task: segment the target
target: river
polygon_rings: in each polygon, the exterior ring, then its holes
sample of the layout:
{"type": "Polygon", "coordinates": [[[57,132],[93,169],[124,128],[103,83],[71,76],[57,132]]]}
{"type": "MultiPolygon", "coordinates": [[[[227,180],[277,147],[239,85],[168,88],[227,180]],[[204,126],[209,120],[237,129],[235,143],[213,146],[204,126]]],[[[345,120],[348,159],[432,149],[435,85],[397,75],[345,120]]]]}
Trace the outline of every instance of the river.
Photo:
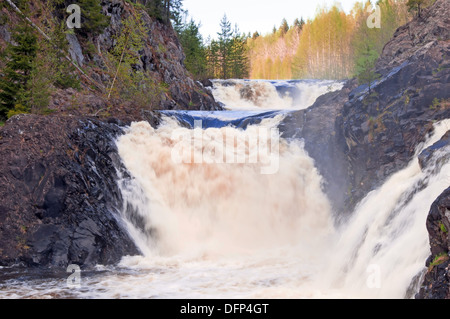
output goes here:
{"type": "MultiPolygon", "coordinates": [[[[230,80],[214,82],[213,94],[228,110],[219,112],[163,111],[163,123],[156,129],[145,122],[133,123],[117,141],[120,156],[131,176],[122,176],[118,182],[125,200],[121,218],[143,256],[125,256],[118,266],[98,265],[95,271],[76,273],[69,278],[65,270],[58,273],[10,268],[0,270],[0,298],[189,298],[284,298],[413,298],[425,269],[425,263],[430,251],[426,220],[431,203],[449,186],[450,162],[435,171],[433,163],[426,172],[420,169],[417,157],[423,149],[439,140],[450,126],[449,120],[435,124],[435,131],[425,143],[417,147],[416,155],[406,168],[390,177],[380,188],[368,194],[344,222],[337,223],[330,203],[322,190],[323,180],[300,140],[286,140],[280,137],[277,126],[288,112],[309,108],[320,95],[342,88],[343,83],[330,81],[256,81],[230,80]]],[[[435,153],[435,163],[444,154],[435,153]]]]}

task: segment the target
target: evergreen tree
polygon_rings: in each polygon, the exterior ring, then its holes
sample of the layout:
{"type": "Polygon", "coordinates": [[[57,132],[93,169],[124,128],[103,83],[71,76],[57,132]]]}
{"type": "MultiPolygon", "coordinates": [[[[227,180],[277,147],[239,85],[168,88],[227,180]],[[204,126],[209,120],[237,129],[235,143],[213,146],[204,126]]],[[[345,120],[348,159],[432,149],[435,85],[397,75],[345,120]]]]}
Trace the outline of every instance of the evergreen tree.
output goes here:
{"type": "Polygon", "coordinates": [[[5,119],[10,111],[17,106],[25,111],[27,109],[25,105],[27,100],[27,84],[30,79],[33,68],[33,64],[36,57],[38,47],[37,38],[33,28],[24,20],[21,20],[12,31],[12,43],[8,44],[5,54],[5,67],[0,78],[0,118],[5,119]]]}
{"type": "Polygon", "coordinates": [[[244,78],[248,76],[247,72],[248,68],[247,50],[246,45],[246,40],[247,40],[245,36],[240,34],[238,27],[236,25],[230,49],[229,56],[230,72],[229,77],[234,78],[244,78]]]}
{"type": "Polygon", "coordinates": [[[181,23],[182,15],[186,12],[182,7],[182,0],[140,0],[144,5],[148,13],[153,17],[164,23],[168,23],[173,20],[175,24],[181,23]]]}
{"type": "Polygon", "coordinates": [[[302,17],[300,21],[297,17],[294,21],[294,27],[298,28],[300,30],[302,29],[305,23],[305,22],[302,17]]]}
{"type": "Polygon", "coordinates": [[[217,78],[221,77],[221,71],[219,59],[219,42],[215,40],[208,40],[207,43],[209,43],[206,48],[207,69],[207,73],[209,78],[217,78]]]}
{"type": "Polygon", "coordinates": [[[229,77],[229,54],[231,49],[233,32],[231,27],[231,23],[228,20],[226,14],[221,21],[220,26],[221,30],[218,34],[219,40],[219,61],[222,73],[222,78],[225,79],[229,77]]]}
{"type": "Polygon", "coordinates": [[[192,18],[190,22],[183,26],[179,33],[179,39],[186,57],[185,61],[185,65],[188,71],[190,71],[195,79],[204,79],[207,75],[207,65],[206,51],[203,45],[203,40],[201,35],[199,31],[199,24],[198,26],[192,18]]]}
{"type": "Polygon", "coordinates": [[[290,28],[286,19],[283,19],[280,27],[279,30],[282,36],[283,36],[289,31],[289,27],[290,28]]]}
{"type": "Polygon", "coordinates": [[[368,84],[369,94],[371,94],[372,83],[379,78],[379,74],[375,73],[374,69],[376,61],[378,58],[378,53],[374,49],[369,46],[366,46],[365,50],[359,57],[356,63],[356,72],[358,80],[360,84],[368,84]]]}
{"type": "Polygon", "coordinates": [[[421,17],[421,14],[422,8],[425,4],[426,1],[424,0],[408,0],[407,4],[406,4],[409,10],[412,11],[416,11],[419,18],[421,17]]]}
{"type": "Polygon", "coordinates": [[[183,8],[182,0],[165,0],[165,9],[166,21],[169,22],[170,20],[179,22],[185,12],[183,8]]]}
{"type": "Polygon", "coordinates": [[[86,33],[91,33],[95,35],[101,33],[109,24],[110,18],[102,13],[102,9],[101,2],[97,0],[79,0],[79,5],[81,9],[81,14],[82,18],[81,25],[81,30],[86,33]]]}
{"type": "Polygon", "coordinates": [[[50,57],[52,61],[50,61],[53,67],[53,84],[57,87],[62,89],[73,88],[80,89],[80,82],[78,78],[74,73],[74,68],[70,62],[66,58],[66,54],[69,50],[69,44],[66,37],[66,31],[64,22],[59,23],[55,21],[53,29],[53,35],[52,42],[48,48],[51,52],[50,57]]]}

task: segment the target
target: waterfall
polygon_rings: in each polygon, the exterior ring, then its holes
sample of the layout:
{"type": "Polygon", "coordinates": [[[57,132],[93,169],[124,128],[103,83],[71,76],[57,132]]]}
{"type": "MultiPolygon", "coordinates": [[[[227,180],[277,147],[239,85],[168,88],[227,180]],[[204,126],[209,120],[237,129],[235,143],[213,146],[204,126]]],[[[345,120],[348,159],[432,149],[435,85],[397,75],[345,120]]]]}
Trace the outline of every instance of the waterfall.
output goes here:
{"type": "MultiPolygon", "coordinates": [[[[121,265],[127,268],[142,270],[161,269],[169,265],[170,274],[152,275],[152,282],[161,295],[173,297],[313,298],[410,298],[414,296],[430,250],[426,222],[427,215],[433,201],[449,186],[450,162],[443,165],[439,171],[435,169],[439,158],[446,154],[437,152],[433,163],[424,171],[420,169],[417,156],[423,149],[437,141],[450,127],[450,120],[436,124],[434,134],[428,138],[425,144],[418,146],[416,155],[407,167],[389,178],[380,188],[368,194],[344,223],[334,223],[329,203],[321,188],[322,180],[301,142],[278,140],[278,153],[269,153],[268,157],[255,156],[262,161],[249,163],[253,149],[250,141],[265,138],[264,145],[274,144],[270,134],[257,135],[258,129],[275,129],[283,115],[278,115],[249,126],[244,130],[230,127],[189,129],[183,127],[174,119],[167,117],[159,128],[154,129],[147,123],[134,123],[118,141],[119,152],[132,177],[123,181],[126,204],[125,213],[139,216],[128,222],[129,228],[145,256],[124,258],[121,265]],[[241,150],[245,155],[240,163],[215,162],[211,159],[194,163],[195,158],[201,159],[219,143],[226,149],[218,157],[225,159],[228,151],[227,146],[235,146],[244,140],[241,150]],[[272,155],[278,155],[277,171],[262,175],[261,168],[268,164],[272,155]],[[180,136],[189,137],[180,146],[181,153],[186,154],[183,162],[173,160],[173,147],[180,143],[180,136]]],[[[231,152],[237,152],[239,148],[232,148],[231,152]]]]}
{"type": "Polygon", "coordinates": [[[281,117],[264,120],[259,126],[249,126],[245,131],[228,127],[219,129],[212,128],[192,130],[180,127],[174,120],[166,118],[166,123],[156,130],[145,122],[132,124],[128,132],[118,140],[119,151],[125,165],[132,175],[134,183],[126,182],[127,207],[134,207],[142,223],[132,232],[140,234],[137,241],[146,257],[196,254],[203,257],[232,254],[247,254],[255,250],[264,250],[285,245],[315,241],[323,234],[329,234],[331,226],[329,203],[321,190],[321,179],[311,160],[300,143],[281,141],[275,149],[276,140],[267,132],[275,127],[281,117]],[[220,144],[220,158],[216,156],[216,161],[207,153],[208,149],[217,149],[220,144]],[[173,157],[177,143],[180,148],[178,153],[187,155],[182,162],[173,157]],[[277,151],[262,150],[262,145],[269,145],[277,151]],[[180,141],[178,136],[188,136],[188,141],[180,141]],[[142,191],[136,192],[136,185],[140,185],[142,191]],[[133,191],[127,191],[127,187],[134,187],[133,191]],[[242,148],[237,147],[240,140],[242,148]]]}
{"type": "Polygon", "coordinates": [[[214,80],[212,92],[217,100],[223,103],[227,109],[232,110],[298,110],[305,109],[313,105],[317,98],[322,95],[334,91],[339,90],[343,87],[344,82],[321,80],[299,80],[279,81],[257,80],[214,80]]]}
{"type": "Polygon", "coordinates": [[[450,153],[449,147],[436,153],[427,168],[422,171],[419,165],[418,157],[421,151],[437,142],[450,128],[450,120],[446,120],[436,124],[434,132],[425,143],[417,147],[416,154],[408,166],[392,176],[378,189],[370,193],[359,204],[353,214],[338,231],[340,237],[332,256],[333,266],[328,273],[328,280],[334,284],[332,288],[340,290],[340,294],[345,295],[356,291],[359,297],[376,298],[412,298],[418,291],[419,280],[425,269],[425,263],[430,253],[429,235],[426,226],[427,217],[433,202],[450,185],[450,163],[438,163],[450,153]]]}
{"type": "MultiPolygon", "coordinates": [[[[423,150],[437,142],[450,128],[450,119],[435,123],[434,130],[423,144],[417,146],[415,154],[408,165],[388,178],[381,186],[371,192],[345,217],[333,215],[331,204],[322,190],[323,181],[312,159],[305,150],[302,140],[281,139],[278,126],[287,114],[287,110],[243,110],[239,108],[233,111],[217,112],[162,112],[161,124],[155,129],[147,122],[132,123],[116,141],[118,152],[126,171],[120,170],[118,183],[123,200],[123,207],[119,208],[125,227],[141,252],[141,256],[125,256],[118,265],[110,267],[99,265],[97,274],[83,276],[81,289],[71,289],[52,279],[10,280],[0,290],[0,296],[36,298],[58,296],[69,298],[144,298],[199,299],[207,298],[244,299],[387,298],[401,299],[414,297],[418,290],[430,250],[426,221],[432,203],[450,184],[449,147],[433,152],[424,169],[419,166],[418,156],[423,150]]],[[[280,87],[286,88],[286,83],[265,83],[275,98],[280,98],[280,87]]],[[[234,84],[224,90],[236,90],[234,84]]]]}

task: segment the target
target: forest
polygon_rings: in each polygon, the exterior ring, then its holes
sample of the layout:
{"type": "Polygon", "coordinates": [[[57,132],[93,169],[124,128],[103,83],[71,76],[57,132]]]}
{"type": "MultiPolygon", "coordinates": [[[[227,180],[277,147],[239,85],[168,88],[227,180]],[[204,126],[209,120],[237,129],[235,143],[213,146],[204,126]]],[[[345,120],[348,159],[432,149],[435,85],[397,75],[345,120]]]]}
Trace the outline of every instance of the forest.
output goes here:
{"type": "MultiPolygon", "coordinates": [[[[115,99],[137,105],[148,104],[150,100],[156,105],[167,90],[167,83],[158,82],[137,67],[139,61],[138,52],[142,49],[148,29],[142,22],[140,15],[144,12],[165,25],[173,26],[185,55],[184,65],[195,80],[240,78],[259,79],[347,79],[355,76],[363,83],[369,83],[378,77],[373,71],[374,65],[384,46],[399,26],[405,24],[414,15],[420,15],[422,9],[436,0],[379,0],[375,10],[370,1],[356,2],[351,13],[346,13],[339,9],[339,3],[329,7],[319,7],[314,19],[305,21],[301,16],[290,24],[285,19],[269,34],[262,35],[257,32],[245,34],[240,31],[238,24],[230,22],[225,14],[219,23],[220,31],[215,38],[204,39],[200,32],[200,25],[190,17],[181,0],[125,0],[134,8],[131,15],[122,22],[123,32],[113,37],[114,47],[100,56],[103,67],[107,73],[107,87],[102,88],[106,93],[108,101],[115,99]]],[[[94,59],[96,48],[93,38],[102,34],[110,23],[109,17],[103,13],[100,0],[78,0],[83,12],[81,29],[66,29],[65,24],[68,14],[51,15],[54,11],[63,13],[69,2],[64,0],[49,0],[38,2],[32,13],[26,0],[8,0],[0,3],[0,26],[7,24],[10,18],[7,13],[11,6],[17,6],[23,16],[15,22],[11,34],[11,41],[0,48],[0,123],[16,114],[32,112],[42,114],[53,112],[48,108],[50,97],[56,89],[80,89],[80,74],[94,86],[98,83],[87,76],[74,61],[66,59],[69,46],[68,38],[76,36],[86,55],[94,59]],[[26,19],[31,15],[39,27],[39,32],[26,19]]]]}
{"type": "Polygon", "coordinates": [[[368,82],[378,76],[371,71],[384,46],[392,37],[396,29],[407,22],[415,15],[419,15],[423,8],[432,4],[434,0],[379,0],[375,6],[369,1],[355,3],[351,13],[345,13],[337,3],[330,7],[318,7],[315,19],[305,21],[301,16],[290,24],[283,18],[279,27],[274,27],[270,34],[261,35],[257,32],[250,34],[241,33],[237,24],[233,26],[225,15],[220,23],[221,30],[215,39],[203,39],[199,31],[199,24],[192,20],[182,22],[178,20],[175,24],[186,55],[186,65],[196,79],[214,78],[285,79],[334,79],[338,80],[358,77],[361,82],[368,82]]]}
{"type": "Polygon", "coordinates": [[[81,91],[83,81],[89,84],[85,91],[100,92],[110,104],[114,99],[120,103],[128,103],[135,106],[156,105],[167,90],[167,83],[158,82],[147,72],[138,68],[139,60],[139,52],[144,46],[149,29],[144,24],[141,14],[147,14],[166,26],[179,19],[182,4],[182,0],[125,0],[129,5],[131,14],[121,21],[122,33],[115,35],[109,35],[115,46],[100,55],[101,61],[94,62],[98,47],[94,39],[104,33],[110,24],[110,17],[102,11],[102,2],[98,0],[78,0],[77,4],[82,14],[79,28],[68,28],[65,23],[70,18],[67,9],[71,1],[63,0],[49,0],[32,2],[25,0],[8,0],[0,2],[0,27],[11,25],[10,40],[0,44],[0,127],[5,120],[17,114],[29,113],[40,114],[49,114],[55,111],[48,107],[52,95],[59,90],[81,91]],[[68,55],[70,44],[68,39],[75,39],[82,51],[83,58],[91,61],[84,67],[68,55]],[[102,80],[93,79],[85,69],[95,70],[100,64],[107,85],[102,84],[102,80]]]}

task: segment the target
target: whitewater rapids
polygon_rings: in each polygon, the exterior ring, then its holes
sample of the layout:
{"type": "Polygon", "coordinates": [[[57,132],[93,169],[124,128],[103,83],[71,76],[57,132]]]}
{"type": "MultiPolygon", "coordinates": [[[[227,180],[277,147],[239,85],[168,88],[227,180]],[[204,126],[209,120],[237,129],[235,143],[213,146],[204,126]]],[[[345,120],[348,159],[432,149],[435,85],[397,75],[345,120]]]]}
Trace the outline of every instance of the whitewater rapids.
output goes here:
{"type": "MultiPolygon", "coordinates": [[[[250,124],[245,130],[221,125],[216,127],[198,124],[190,129],[168,113],[157,130],[145,122],[133,123],[117,141],[120,156],[129,173],[118,181],[125,202],[120,212],[124,225],[143,255],[125,257],[118,266],[111,267],[99,265],[96,273],[83,273],[79,288],[67,287],[64,277],[56,281],[52,278],[21,281],[11,280],[0,286],[0,298],[158,298],[162,299],[243,298],[302,298],[348,298],[413,298],[417,291],[430,250],[426,221],[432,202],[450,185],[450,163],[439,161],[450,152],[449,148],[436,152],[425,172],[419,168],[418,156],[422,150],[438,141],[450,128],[450,119],[436,123],[434,133],[427,137],[425,144],[417,146],[416,154],[406,168],[393,175],[378,189],[368,194],[347,218],[337,223],[329,202],[322,190],[322,179],[300,141],[283,140],[276,132],[284,113],[274,113],[257,124],[250,124]]],[[[241,108],[245,101],[240,101],[233,112],[195,112],[195,118],[208,117],[208,123],[215,123],[214,118],[225,121],[266,111],[261,105],[250,111],[241,108]]],[[[223,100],[229,107],[234,99],[223,100]]]]}
{"type": "Polygon", "coordinates": [[[214,80],[213,85],[212,92],[217,100],[223,103],[227,110],[241,110],[252,111],[275,110],[302,110],[312,106],[319,96],[342,89],[344,82],[340,81],[320,80],[291,80],[281,81],[259,80],[243,80],[233,79],[231,80],[214,80]]]}

